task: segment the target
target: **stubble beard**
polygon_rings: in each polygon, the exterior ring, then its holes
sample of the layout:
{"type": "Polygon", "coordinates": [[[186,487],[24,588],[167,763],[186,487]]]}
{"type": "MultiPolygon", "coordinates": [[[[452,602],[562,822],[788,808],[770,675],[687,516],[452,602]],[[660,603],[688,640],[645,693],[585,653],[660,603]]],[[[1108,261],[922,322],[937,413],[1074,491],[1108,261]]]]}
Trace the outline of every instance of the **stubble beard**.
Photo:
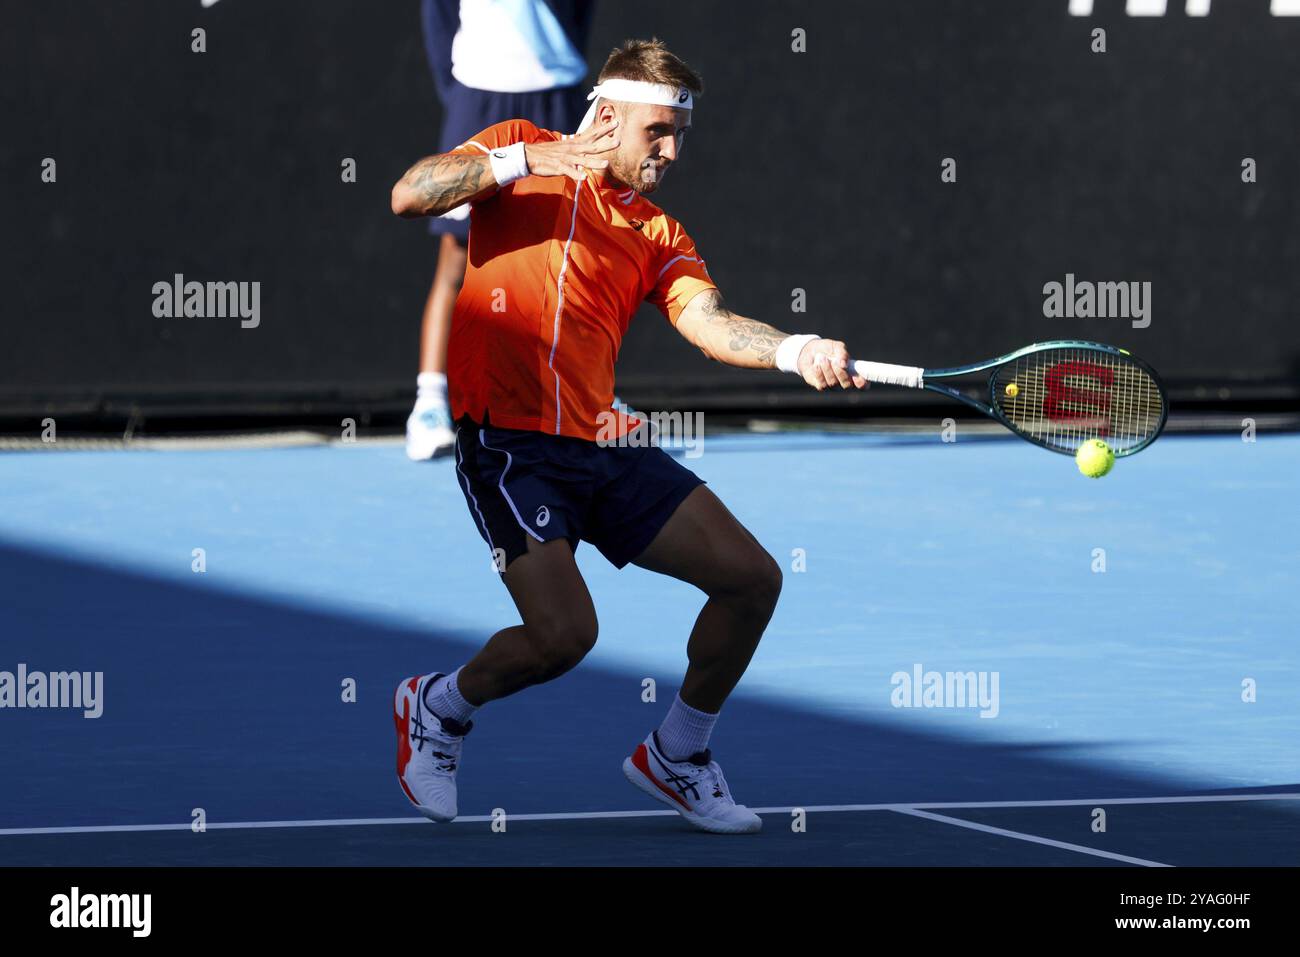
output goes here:
{"type": "Polygon", "coordinates": [[[620,162],[611,163],[611,169],[617,179],[625,185],[642,195],[655,192],[661,184],[667,169],[654,171],[652,163],[649,171],[653,173],[652,178],[647,178],[647,169],[642,165],[647,161],[643,160],[635,166],[628,166],[620,162]]]}

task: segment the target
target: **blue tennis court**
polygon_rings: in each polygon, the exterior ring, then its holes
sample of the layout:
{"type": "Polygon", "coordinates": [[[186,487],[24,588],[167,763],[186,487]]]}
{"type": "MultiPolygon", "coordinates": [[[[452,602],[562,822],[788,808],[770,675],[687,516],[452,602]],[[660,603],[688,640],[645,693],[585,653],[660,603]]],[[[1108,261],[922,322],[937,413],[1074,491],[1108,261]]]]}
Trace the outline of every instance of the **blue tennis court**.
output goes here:
{"type": "Polygon", "coordinates": [[[462,664],[495,629],[519,622],[445,461],[413,466],[396,443],[160,451],[11,452],[0,456],[1,670],[103,672],[102,716],[87,720],[77,708],[22,708],[1,713],[0,760],[10,773],[0,795],[0,864],[18,864],[1211,865],[1292,864],[1300,857],[1300,673],[1293,650],[1300,596],[1300,524],[1294,504],[1300,435],[1168,436],[1099,482],[1081,478],[1072,461],[1012,439],[964,435],[949,443],[926,434],[799,433],[708,435],[700,457],[687,460],[786,570],[783,598],[751,668],[724,711],[711,744],[738,799],[764,814],[763,833],[734,839],[701,834],[627,785],[619,764],[663,715],[685,668],[685,638],[703,599],[688,586],[633,568],[618,573],[587,545],[577,552],[601,618],[599,645],[575,672],[482,709],[460,770],[461,820],[436,826],[415,815],[395,781],[390,694],[401,677],[462,664]]]}

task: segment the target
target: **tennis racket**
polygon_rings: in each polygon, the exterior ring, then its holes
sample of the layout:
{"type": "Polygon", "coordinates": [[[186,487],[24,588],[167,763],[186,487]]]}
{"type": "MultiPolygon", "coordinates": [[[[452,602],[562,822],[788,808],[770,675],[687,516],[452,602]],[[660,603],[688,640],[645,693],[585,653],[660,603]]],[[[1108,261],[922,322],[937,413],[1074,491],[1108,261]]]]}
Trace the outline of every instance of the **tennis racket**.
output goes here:
{"type": "Polygon", "coordinates": [[[1098,437],[1108,444],[1117,457],[1132,455],[1151,445],[1164,428],[1169,406],[1159,377],[1150,366],[1124,349],[1100,343],[1066,340],[1033,344],[1003,356],[961,367],[930,369],[857,360],[849,362],[853,373],[875,383],[927,389],[957,399],[997,420],[1020,437],[1055,452],[1073,455],[1084,441],[1098,437]],[[947,384],[935,382],[987,372],[987,399],[972,397],[947,384]]]}

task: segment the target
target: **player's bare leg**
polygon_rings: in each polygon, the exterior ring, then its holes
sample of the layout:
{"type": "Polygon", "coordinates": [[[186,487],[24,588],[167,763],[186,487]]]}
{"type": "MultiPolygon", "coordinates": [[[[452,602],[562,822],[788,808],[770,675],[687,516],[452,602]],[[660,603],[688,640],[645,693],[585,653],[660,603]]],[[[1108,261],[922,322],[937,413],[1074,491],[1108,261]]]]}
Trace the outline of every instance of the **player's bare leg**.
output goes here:
{"type": "Polygon", "coordinates": [[[436,821],[452,821],[458,813],[456,777],[465,738],[474,725],[470,718],[479,705],[557,677],[577,665],[596,642],[597,622],[593,603],[565,539],[543,544],[529,538],[527,553],[513,560],[503,577],[525,623],[498,631],[469,663],[450,674],[434,673],[405,679],[395,692],[394,713],[398,746],[397,774],[403,790],[422,815],[436,821]]]}
{"type": "Polygon", "coordinates": [[[694,584],[708,596],[691,633],[687,649],[690,663],[681,690],[681,699],[695,709],[716,714],[748,666],[777,602],[783,578],[779,565],[706,486],[699,486],[685,499],[645,551],[634,561],[638,566],[694,584]]]}
{"type": "Polygon", "coordinates": [[[762,828],[759,816],[734,800],[721,769],[707,745],[718,712],[748,666],[777,602],[782,578],[779,566],[706,486],[699,486],[684,500],[635,564],[695,584],[708,596],[688,642],[689,668],[681,689],[662,724],[641,743],[623,763],[624,776],[638,789],[678,811],[696,827],[717,833],[754,833],[762,828]]]}
{"type": "Polygon", "coordinates": [[[457,678],[460,692],[474,707],[514,693],[526,687],[555,679],[577,665],[596,643],[598,627],[594,604],[578,569],[568,542],[562,539],[543,544],[529,538],[528,553],[512,561],[502,577],[524,622],[497,632],[471,661],[462,667],[457,678]]]}

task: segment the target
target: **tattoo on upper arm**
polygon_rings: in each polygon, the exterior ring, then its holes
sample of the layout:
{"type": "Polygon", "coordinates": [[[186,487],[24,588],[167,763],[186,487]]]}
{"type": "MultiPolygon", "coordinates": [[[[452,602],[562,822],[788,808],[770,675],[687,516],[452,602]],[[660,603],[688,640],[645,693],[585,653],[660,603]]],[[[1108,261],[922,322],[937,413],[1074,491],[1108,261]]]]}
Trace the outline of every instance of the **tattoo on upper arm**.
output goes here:
{"type": "Polygon", "coordinates": [[[705,291],[701,297],[702,308],[705,321],[714,324],[727,321],[732,315],[730,311],[726,306],[720,293],[716,289],[705,291]]]}
{"type": "Polygon", "coordinates": [[[724,327],[728,337],[728,347],[732,353],[753,351],[764,365],[774,365],[776,349],[786,337],[784,333],[765,323],[735,315],[726,306],[720,293],[715,290],[703,294],[701,306],[704,320],[710,325],[724,327]]]}
{"type": "Polygon", "coordinates": [[[425,158],[416,163],[403,178],[404,182],[419,193],[427,209],[453,208],[493,183],[490,167],[483,157],[464,154],[443,154],[425,158]]]}

